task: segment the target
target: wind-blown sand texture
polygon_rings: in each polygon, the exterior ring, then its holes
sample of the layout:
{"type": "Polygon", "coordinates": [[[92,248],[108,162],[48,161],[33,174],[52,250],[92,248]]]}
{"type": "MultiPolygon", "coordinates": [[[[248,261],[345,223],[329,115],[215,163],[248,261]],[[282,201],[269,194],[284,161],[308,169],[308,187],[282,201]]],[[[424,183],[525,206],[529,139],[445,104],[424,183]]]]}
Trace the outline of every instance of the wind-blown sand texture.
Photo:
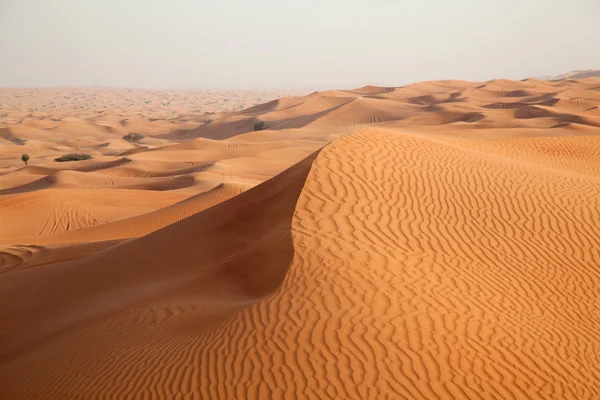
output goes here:
{"type": "MultiPolygon", "coordinates": [[[[600,395],[600,79],[554,81],[424,82],[397,88],[367,87],[351,91],[333,91],[277,100],[235,113],[221,114],[210,123],[149,136],[159,144],[72,163],[30,160],[29,167],[10,165],[0,180],[0,397],[10,399],[185,399],[337,398],[342,399],[596,399],[600,395]],[[265,121],[266,130],[253,132],[256,121],[265,121]]],[[[38,147],[49,146],[40,133],[38,147]]]]}

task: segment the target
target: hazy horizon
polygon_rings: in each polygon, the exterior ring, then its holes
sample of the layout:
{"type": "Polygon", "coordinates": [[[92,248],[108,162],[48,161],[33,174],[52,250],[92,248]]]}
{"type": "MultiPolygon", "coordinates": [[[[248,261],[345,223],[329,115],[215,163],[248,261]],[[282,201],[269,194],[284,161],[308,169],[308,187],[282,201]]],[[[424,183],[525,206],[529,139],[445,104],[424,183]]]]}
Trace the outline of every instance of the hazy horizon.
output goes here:
{"type": "Polygon", "coordinates": [[[532,76],[553,75],[575,70],[600,69],[600,53],[592,51],[594,37],[600,37],[600,1],[580,0],[551,4],[542,0],[490,2],[463,0],[452,2],[433,0],[411,3],[387,0],[372,2],[330,0],[326,3],[314,1],[297,2],[266,0],[249,3],[236,0],[214,2],[183,0],[174,2],[129,0],[95,2],[83,0],[3,0],[0,4],[0,52],[4,62],[0,63],[0,87],[98,86],[148,89],[297,90],[356,87],[370,84],[398,86],[422,80],[455,79],[481,81],[497,78],[521,79],[532,76]]]}

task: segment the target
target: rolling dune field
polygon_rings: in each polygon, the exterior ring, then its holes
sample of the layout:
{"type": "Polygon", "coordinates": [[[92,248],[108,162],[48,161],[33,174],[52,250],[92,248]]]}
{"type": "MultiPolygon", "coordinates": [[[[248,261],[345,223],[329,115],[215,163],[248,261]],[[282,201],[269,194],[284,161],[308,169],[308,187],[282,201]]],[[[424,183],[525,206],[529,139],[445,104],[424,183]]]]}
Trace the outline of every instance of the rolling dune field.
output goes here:
{"type": "Polygon", "coordinates": [[[600,397],[600,78],[586,76],[556,80],[430,81],[390,89],[375,86],[291,96],[286,93],[170,93],[101,89],[0,90],[0,238],[0,399],[595,399],[600,397]],[[90,154],[88,161],[55,162],[55,158],[68,153],[90,154]],[[144,136],[132,143],[121,138],[133,132],[144,136]],[[22,152],[30,155],[27,167],[20,160],[22,152]]]}

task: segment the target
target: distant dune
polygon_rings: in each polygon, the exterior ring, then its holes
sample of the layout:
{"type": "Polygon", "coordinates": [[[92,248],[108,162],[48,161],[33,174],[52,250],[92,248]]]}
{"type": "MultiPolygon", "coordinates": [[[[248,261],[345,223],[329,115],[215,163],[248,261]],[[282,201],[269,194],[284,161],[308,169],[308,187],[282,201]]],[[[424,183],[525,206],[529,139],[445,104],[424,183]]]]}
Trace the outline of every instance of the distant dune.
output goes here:
{"type": "MultiPolygon", "coordinates": [[[[25,102],[0,122],[0,249],[0,398],[5,399],[268,399],[291,398],[318,399],[593,399],[600,398],[600,116],[600,78],[586,76],[556,80],[431,81],[394,88],[370,86],[281,98],[233,112],[210,114],[210,121],[178,115],[173,127],[159,106],[134,118],[125,105],[110,114],[87,109],[62,116],[48,109],[29,111],[25,102]],[[76,152],[93,155],[92,160],[55,163],[54,156],[76,152]],[[145,136],[139,144],[120,139],[131,127],[145,136]],[[28,167],[19,161],[22,152],[30,155],[28,167]]],[[[98,97],[109,104],[115,94],[101,93],[98,97]]]]}
{"type": "Polygon", "coordinates": [[[576,79],[596,78],[600,77],[600,70],[577,70],[558,75],[550,76],[542,76],[537,79],[547,80],[551,81],[565,79],[571,79],[578,80],[576,79]]]}

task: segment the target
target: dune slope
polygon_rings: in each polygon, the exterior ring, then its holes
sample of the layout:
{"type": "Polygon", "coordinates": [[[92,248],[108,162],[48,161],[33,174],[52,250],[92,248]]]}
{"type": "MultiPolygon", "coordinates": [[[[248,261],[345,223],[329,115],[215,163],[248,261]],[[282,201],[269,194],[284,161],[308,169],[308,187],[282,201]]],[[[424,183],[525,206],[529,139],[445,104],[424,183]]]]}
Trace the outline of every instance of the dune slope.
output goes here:
{"type": "MultiPolygon", "coordinates": [[[[257,301],[277,288],[283,279],[293,256],[291,222],[295,204],[314,156],[307,159],[256,189],[246,192],[235,198],[145,236],[77,261],[15,271],[5,275],[0,283],[1,302],[0,319],[4,322],[0,338],[0,360],[2,364],[1,392],[16,398],[22,395],[38,397],[51,396],[77,397],[80,389],[66,389],[59,383],[52,388],[40,377],[38,390],[30,386],[4,385],[19,367],[32,361],[32,357],[45,364],[43,353],[48,349],[58,350],[53,356],[65,355],[81,345],[88,348],[90,337],[83,333],[99,319],[109,337],[115,328],[126,336],[134,337],[145,332],[169,341],[180,333],[176,327],[198,334],[242,307],[257,301]],[[10,303],[9,298],[22,295],[27,301],[10,303]],[[122,316],[129,320],[135,314],[134,320],[117,322],[122,316]],[[77,336],[80,340],[79,345],[73,345],[77,336]],[[106,322],[114,317],[116,322],[106,322]]],[[[75,372],[71,363],[67,361],[63,373],[75,372]]],[[[109,390],[110,381],[104,381],[97,389],[109,390]]],[[[55,373],[61,361],[53,362],[55,373]]],[[[80,372],[88,368],[81,365],[80,372]]]]}
{"type": "Polygon", "coordinates": [[[273,179],[216,206],[147,235],[74,262],[13,271],[0,280],[2,330],[0,338],[0,392],[12,398],[448,398],[597,398],[600,394],[600,309],[600,233],[594,221],[600,220],[599,159],[583,162],[561,151],[567,140],[573,149],[596,147],[596,136],[535,138],[535,147],[520,140],[487,140],[403,133],[379,128],[362,130],[336,140],[320,152],[273,179]],[[532,159],[527,146],[540,149],[532,159]],[[552,152],[564,154],[557,163],[552,152]]]}

